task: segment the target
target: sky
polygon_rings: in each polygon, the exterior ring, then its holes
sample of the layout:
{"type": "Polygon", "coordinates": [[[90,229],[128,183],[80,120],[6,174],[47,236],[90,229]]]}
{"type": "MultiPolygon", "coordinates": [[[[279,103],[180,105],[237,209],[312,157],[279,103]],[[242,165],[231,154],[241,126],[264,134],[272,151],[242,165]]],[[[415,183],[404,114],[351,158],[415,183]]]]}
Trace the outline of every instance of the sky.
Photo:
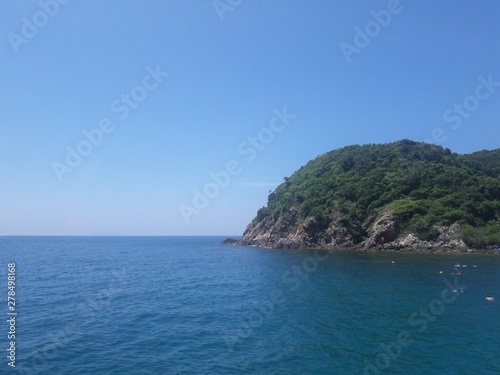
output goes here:
{"type": "Polygon", "coordinates": [[[450,0],[351,1],[331,0],[207,0],[108,0],[1,1],[0,7],[0,235],[241,235],[274,188],[297,169],[322,153],[352,144],[385,143],[405,139],[433,142],[460,154],[499,147],[500,112],[500,2],[493,0],[477,2],[450,0]]]}

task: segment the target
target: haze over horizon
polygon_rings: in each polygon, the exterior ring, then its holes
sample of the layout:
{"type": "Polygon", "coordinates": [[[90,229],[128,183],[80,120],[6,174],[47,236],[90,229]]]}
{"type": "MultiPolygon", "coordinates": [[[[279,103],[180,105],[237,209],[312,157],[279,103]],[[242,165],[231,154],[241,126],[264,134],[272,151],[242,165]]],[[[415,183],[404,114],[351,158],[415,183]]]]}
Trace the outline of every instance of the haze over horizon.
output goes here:
{"type": "Polygon", "coordinates": [[[500,79],[499,3],[491,0],[479,3],[396,0],[364,2],[333,2],[243,1],[239,2],[182,0],[118,2],[43,0],[0,3],[1,66],[4,73],[0,101],[0,235],[89,235],[98,233],[122,235],[239,235],[267,200],[268,192],[308,161],[323,153],[352,144],[385,143],[405,139],[433,142],[461,154],[499,147],[500,79]]]}

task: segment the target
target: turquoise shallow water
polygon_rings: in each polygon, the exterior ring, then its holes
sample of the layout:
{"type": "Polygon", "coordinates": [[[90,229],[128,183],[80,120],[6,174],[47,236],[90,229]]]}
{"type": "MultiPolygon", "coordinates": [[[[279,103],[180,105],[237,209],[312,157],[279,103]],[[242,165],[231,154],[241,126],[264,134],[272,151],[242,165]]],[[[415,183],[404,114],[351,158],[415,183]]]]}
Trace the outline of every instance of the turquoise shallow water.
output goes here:
{"type": "MultiPolygon", "coordinates": [[[[0,237],[0,292],[7,296],[7,262],[17,262],[17,295],[16,370],[7,366],[8,359],[0,360],[0,374],[373,374],[498,374],[500,370],[500,256],[383,254],[346,252],[334,253],[221,246],[222,237],[0,237]],[[459,270],[463,275],[452,275],[456,264],[469,266],[459,270]],[[488,293],[497,297],[495,303],[484,300],[488,293]],[[449,290],[462,288],[463,292],[449,290]]],[[[0,333],[0,348],[8,349],[7,322],[0,333]]],[[[0,311],[6,320],[7,305],[4,301],[0,311]]]]}

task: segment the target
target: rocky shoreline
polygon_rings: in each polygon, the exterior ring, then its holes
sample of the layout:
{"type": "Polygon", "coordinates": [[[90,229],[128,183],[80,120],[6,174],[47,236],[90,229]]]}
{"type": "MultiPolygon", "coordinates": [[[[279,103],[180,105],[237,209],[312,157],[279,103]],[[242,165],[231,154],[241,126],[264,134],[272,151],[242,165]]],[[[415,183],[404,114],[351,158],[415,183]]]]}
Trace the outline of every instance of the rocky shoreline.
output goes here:
{"type": "Polygon", "coordinates": [[[500,251],[493,248],[477,249],[469,247],[459,237],[460,225],[456,224],[449,226],[435,226],[437,237],[432,241],[425,241],[412,234],[399,235],[397,224],[393,218],[391,212],[387,212],[375,219],[372,219],[366,231],[367,235],[364,241],[356,243],[344,227],[340,226],[333,216],[328,223],[319,223],[314,217],[301,222],[292,211],[286,221],[276,222],[269,221],[255,225],[253,222],[249,225],[240,239],[229,237],[221,243],[228,245],[243,246],[253,246],[277,249],[316,249],[366,251],[373,252],[381,251],[388,252],[435,253],[500,254],[500,251]],[[297,228],[291,234],[289,229],[291,227],[297,228]],[[289,231],[284,235],[284,229],[289,231]]]}
{"type": "Polygon", "coordinates": [[[385,252],[397,252],[420,253],[449,253],[472,254],[495,254],[500,255],[500,251],[492,249],[475,249],[468,247],[454,247],[448,246],[440,247],[437,243],[424,241],[424,244],[417,246],[403,245],[399,243],[380,245],[367,248],[359,245],[348,246],[336,246],[338,247],[315,245],[298,245],[288,241],[279,241],[272,243],[265,241],[246,241],[242,238],[229,237],[221,242],[225,245],[259,247],[273,249],[300,249],[309,250],[318,249],[340,251],[385,252]]]}

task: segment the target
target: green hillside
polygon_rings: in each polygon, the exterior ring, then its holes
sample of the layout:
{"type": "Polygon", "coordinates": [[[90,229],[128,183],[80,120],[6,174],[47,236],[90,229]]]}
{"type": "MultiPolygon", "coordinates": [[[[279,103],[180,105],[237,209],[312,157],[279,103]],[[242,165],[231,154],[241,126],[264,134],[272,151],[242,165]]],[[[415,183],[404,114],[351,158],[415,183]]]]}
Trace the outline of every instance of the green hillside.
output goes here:
{"type": "MultiPolygon", "coordinates": [[[[439,146],[407,140],[386,144],[353,145],[326,153],[309,162],[288,178],[269,195],[267,207],[260,208],[253,222],[254,226],[270,218],[278,222],[293,208],[298,209],[303,220],[314,217],[319,224],[324,223],[325,228],[331,220],[332,212],[337,212],[337,222],[347,230],[357,244],[367,237],[367,220],[371,220],[382,212],[390,210],[398,225],[400,235],[411,233],[424,240],[433,240],[437,233],[434,226],[458,223],[461,227],[460,237],[471,247],[499,246],[500,239],[500,149],[476,152],[472,154],[457,154],[439,146]]],[[[290,227],[283,235],[293,232],[296,228],[290,227]]]]}

